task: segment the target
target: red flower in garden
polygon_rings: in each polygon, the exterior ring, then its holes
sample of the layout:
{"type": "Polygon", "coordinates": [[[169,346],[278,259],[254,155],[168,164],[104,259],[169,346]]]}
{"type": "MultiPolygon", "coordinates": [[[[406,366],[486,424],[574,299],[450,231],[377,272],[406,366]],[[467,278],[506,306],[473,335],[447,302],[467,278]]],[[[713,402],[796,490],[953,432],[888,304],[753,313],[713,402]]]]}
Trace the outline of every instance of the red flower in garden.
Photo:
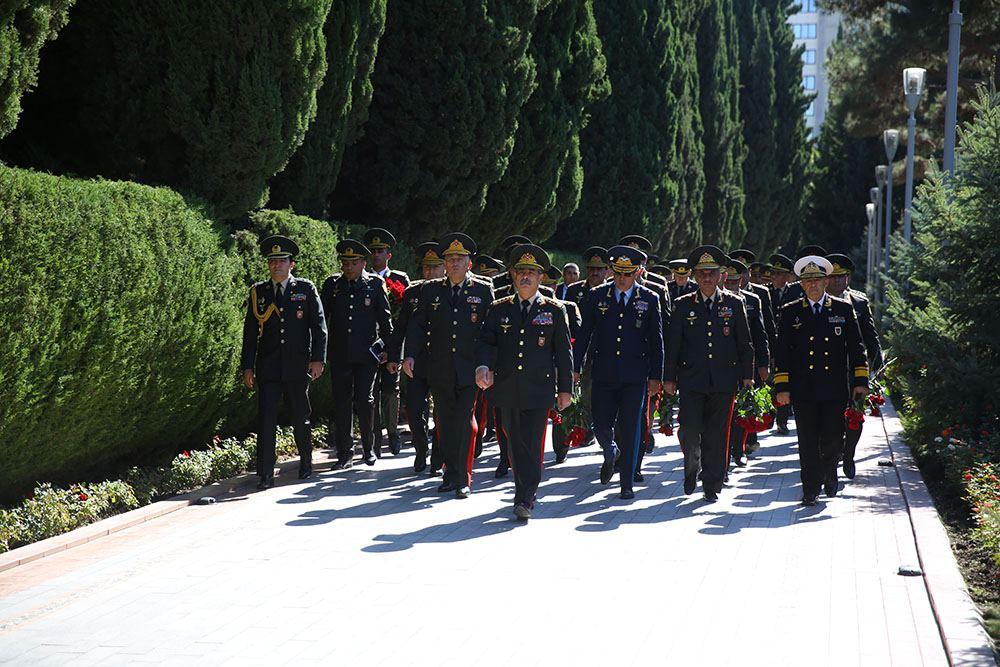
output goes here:
{"type": "Polygon", "coordinates": [[[952,427],[948,427],[943,430],[941,434],[944,437],[949,437],[951,436],[953,432],[953,428],[952,427]]]}
{"type": "Polygon", "coordinates": [[[85,501],[88,499],[88,495],[84,492],[80,492],[78,497],[80,501],[85,501]]]}
{"type": "Polygon", "coordinates": [[[190,458],[190,453],[188,450],[184,450],[181,455],[185,458],[190,458]]]}
{"type": "Polygon", "coordinates": [[[972,474],[970,472],[966,472],[964,475],[964,479],[969,482],[972,478],[972,474]]]}

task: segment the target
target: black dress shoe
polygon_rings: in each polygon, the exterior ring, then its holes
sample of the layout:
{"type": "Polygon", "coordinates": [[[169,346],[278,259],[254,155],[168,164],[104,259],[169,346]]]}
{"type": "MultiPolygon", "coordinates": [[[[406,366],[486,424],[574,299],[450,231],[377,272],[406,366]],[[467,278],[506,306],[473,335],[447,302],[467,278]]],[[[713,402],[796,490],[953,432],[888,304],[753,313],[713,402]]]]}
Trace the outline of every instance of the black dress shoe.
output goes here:
{"type": "Polygon", "coordinates": [[[738,467],[746,467],[748,463],[747,457],[743,456],[739,457],[735,460],[735,465],[738,467]]]}
{"type": "Polygon", "coordinates": [[[845,459],[843,463],[843,471],[845,475],[848,479],[853,479],[856,474],[856,467],[855,463],[853,459],[845,459]]]}
{"type": "Polygon", "coordinates": [[[644,477],[640,471],[636,471],[633,477],[633,481],[637,483],[643,483],[644,481],[644,477]]]}
{"type": "Polygon", "coordinates": [[[394,440],[390,440],[389,444],[389,448],[391,455],[395,456],[399,455],[401,450],[402,444],[398,438],[394,440]]]}
{"type": "Polygon", "coordinates": [[[413,469],[415,473],[420,473],[424,471],[427,467],[426,455],[417,454],[414,460],[413,469]]]}
{"type": "Polygon", "coordinates": [[[559,464],[564,463],[568,455],[568,451],[562,450],[556,452],[555,464],[559,464]]]}
{"type": "Polygon", "coordinates": [[[455,484],[451,482],[446,481],[439,485],[437,489],[438,493],[443,493],[455,491],[457,488],[455,484]]]}
{"type": "Polygon", "coordinates": [[[455,489],[455,497],[458,499],[464,499],[468,498],[471,493],[471,490],[469,486],[463,486],[455,489]]]}
{"type": "Polygon", "coordinates": [[[824,483],[824,491],[826,496],[831,498],[837,496],[839,486],[838,481],[835,479],[831,481],[829,480],[824,483]]]}
{"type": "Polygon", "coordinates": [[[262,476],[259,481],[257,485],[257,489],[262,490],[273,488],[275,483],[273,475],[268,476],[262,476]]]}
{"type": "Polygon", "coordinates": [[[620,493],[620,498],[624,500],[629,500],[634,499],[635,495],[633,489],[623,489],[620,493]]]}
{"type": "Polygon", "coordinates": [[[376,459],[380,459],[382,455],[382,443],[375,443],[373,447],[372,453],[376,459]]]}
{"type": "Polygon", "coordinates": [[[516,517],[520,520],[526,521],[530,519],[532,515],[531,509],[522,503],[517,503],[514,507],[514,513],[516,517]]]}
{"type": "Polygon", "coordinates": [[[509,464],[507,461],[501,460],[496,469],[494,473],[494,478],[500,478],[504,477],[508,474],[509,470],[509,464]]]}
{"type": "Polygon", "coordinates": [[[298,479],[301,480],[309,479],[312,475],[312,471],[310,467],[310,469],[300,469],[298,473],[298,479]]]}
{"type": "Polygon", "coordinates": [[[618,459],[618,454],[617,451],[615,455],[610,457],[606,454],[600,472],[600,480],[601,484],[608,484],[610,481],[614,473],[615,465],[618,459]]]}
{"type": "Polygon", "coordinates": [[[787,426],[788,425],[779,425],[777,428],[777,432],[779,435],[786,436],[790,434],[790,432],[787,426]]]}
{"type": "Polygon", "coordinates": [[[350,469],[353,465],[353,460],[352,456],[348,455],[343,457],[338,458],[334,465],[332,466],[332,470],[339,470],[350,469]]]}
{"type": "Polygon", "coordinates": [[[369,466],[374,466],[376,461],[376,455],[372,452],[367,452],[364,457],[364,463],[369,466]]]}
{"type": "Polygon", "coordinates": [[[697,484],[697,479],[693,476],[691,477],[685,476],[684,483],[684,487],[683,485],[685,495],[690,495],[695,491],[697,484]]]}
{"type": "Polygon", "coordinates": [[[709,490],[705,490],[703,496],[704,501],[710,503],[714,503],[718,501],[718,495],[715,491],[709,490]]]}
{"type": "Polygon", "coordinates": [[[432,465],[430,469],[430,476],[437,476],[441,474],[441,468],[440,466],[432,465]]]}
{"type": "Polygon", "coordinates": [[[807,506],[813,506],[817,505],[817,495],[804,495],[802,501],[802,505],[807,506]]]}
{"type": "Polygon", "coordinates": [[[483,446],[482,442],[477,442],[474,453],[474,458],[479,458],[481,455],[483,450],[483,446]]]}

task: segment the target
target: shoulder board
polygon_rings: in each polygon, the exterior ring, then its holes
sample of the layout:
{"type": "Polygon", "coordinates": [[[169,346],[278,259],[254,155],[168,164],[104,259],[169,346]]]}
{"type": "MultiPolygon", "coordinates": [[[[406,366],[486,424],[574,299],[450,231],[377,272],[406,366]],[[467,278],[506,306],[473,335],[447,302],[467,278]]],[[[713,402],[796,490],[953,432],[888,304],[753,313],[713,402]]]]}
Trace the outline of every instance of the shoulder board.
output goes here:
{"type": "Polygon", "coordinates": [[[509,303],[513,303],[514,297],[513,295],[509,296],[498,299],[493,302],[493,305],[505,304],[509,303]]]}
{"type": "Polygon", "coordinates": [[[781,310],[789,309],[796,306],[801,306],[804,301],[808,305],[803,296],[794,300],[787,302],[781,306],[781,310]]]}

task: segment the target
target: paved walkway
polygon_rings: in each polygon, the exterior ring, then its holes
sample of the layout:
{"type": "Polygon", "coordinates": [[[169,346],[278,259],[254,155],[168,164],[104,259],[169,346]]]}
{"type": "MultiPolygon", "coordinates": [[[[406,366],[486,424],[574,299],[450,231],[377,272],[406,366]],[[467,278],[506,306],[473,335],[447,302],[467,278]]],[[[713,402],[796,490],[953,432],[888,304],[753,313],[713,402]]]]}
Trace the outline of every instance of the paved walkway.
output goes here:
{"type": "Polygon", "coordinates": [[[859,474],[838,497],[813,508],[799,507],[798,465],[792,438],[769,435],[751,466],[734,474],[719,503],[706,506],[698,495],[683,496],[681,459],[676,439],[658,436],[656,453],[645,458],[646,479],[633,502],[619,501],[616,487],[602,487],[596,479],[600,461],[595,447],[573,451],[565,465],[547,467],[535,520],[522,526],[511,519],[512,480],[493,480],[498,450],[490,445],[477,465],[472,498],[463,501],[437,495],[435,479],[412,474],[410,454],[339,474],[326,471],[307,484],[287,479],[268,492],[250,492],[212,506],[196,506],[0,574],[0,661],[12,664],[127,664],[149,662],[176,664],[597,665],[947,665],[922,578],[898,576],[897,566],[917,563],[909,520],[893,469],[876,466],[888,453],[880,424],[868,420],[859,452],[859,474]]]}

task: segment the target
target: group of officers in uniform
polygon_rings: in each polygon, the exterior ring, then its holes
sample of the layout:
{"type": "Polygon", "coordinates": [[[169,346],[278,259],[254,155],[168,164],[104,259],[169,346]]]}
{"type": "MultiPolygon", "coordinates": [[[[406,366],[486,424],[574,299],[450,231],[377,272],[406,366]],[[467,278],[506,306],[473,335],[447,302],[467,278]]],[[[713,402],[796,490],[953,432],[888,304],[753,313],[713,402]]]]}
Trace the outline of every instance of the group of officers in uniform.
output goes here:
{"type": "MultiPolygon", "coordinates": [[[[400,375],[406,376],[405,411],[414,450],[414,472],[444,473],[438,491],[466,499],[471,494],[473,465],[489,429],[502,449],[496,477],[514,473],[514,515],[523,520],[531,518],[541,477],[550,417],[575,402],[589,424],[584,444],[596,441],[601,451],[600,482],[608,485],[617,474],[622,499],[634,498],[633,484],[642,482],[642,456],[653,449],[656,411],[662,433],[672,428],[674,402],[678,403],[678,437],[684,457],[684,493],[693,494],[700,482],[705,502],[716,502],[733,466],[742,467],[756,447],[756,434],[742,432],[733,415],[739,389],[773,385],[777,433],[788,435],[788,417],[794,411],[804,505],[815,505],[820,494],[837,495],[839,462],[847,478],[855,475],[854,451],[861,433],[845,429],[844,408],[867,393],[870,374],[882,366],[882,353],[867,297],[849,286],[852,259],[811,245],[800,250],[795,260],[776,253],[763,262],[745,248],[726,253],[711,244],[694,249],[688,257],[660,263],[647,239],[630,234],[610,248],[590,247],[579,265],[554,268],[546,251],[523,236],[509,236],[494,257],[480,252],[473,238],[457,231],[415,247],[422,274],[418,281],[388,266],[396,240],[387,229],[372,228],[360,240],[346,239],[336,245],[342,270],[320,286],[292,275],[298,248],[291,238],[271,235],[260,243],[271,277],[251,287],[244,327],[242,361],[243,382],[258,395],[259,431],[257,447],[258,489],[273,486],[278,405],[283,398],[300,454],[299,479],[312,476],[309,387],[330,366],[334,409],[330,443],[337,453],[334,469],[347,469],[356,463],[352,421],[357,418],[363,464],[374,466],[386,442],[392,455],[399,455],[400,375]]],[[[552,424],[555,464],[565,460],[568,449],[565,430],[552,424]]]]}

